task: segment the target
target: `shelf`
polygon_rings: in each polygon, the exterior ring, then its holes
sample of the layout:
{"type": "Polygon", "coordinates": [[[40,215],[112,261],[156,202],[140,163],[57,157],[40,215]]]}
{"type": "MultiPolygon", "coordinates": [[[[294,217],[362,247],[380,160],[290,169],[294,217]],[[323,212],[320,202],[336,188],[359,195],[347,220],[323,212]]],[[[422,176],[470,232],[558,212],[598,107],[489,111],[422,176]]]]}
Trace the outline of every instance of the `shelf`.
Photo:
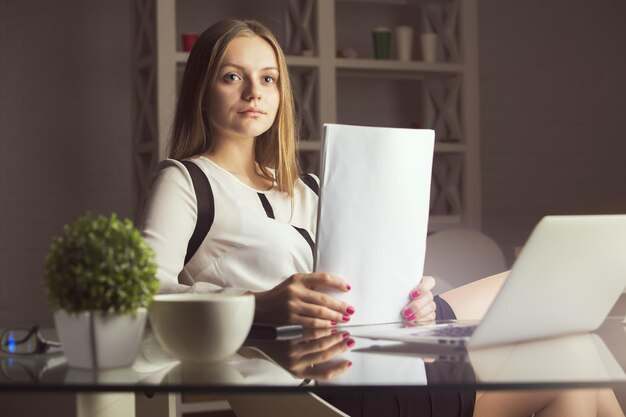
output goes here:
{"type": "Polygon", "coordinates": [[[176,52],[175,55],[175,59],[176,63],[186,63],[188,58],[189,54],[188,52],[176,52]]]}
{"type": "Polygon", "coordinates": [[[286,61],[288,66],[293,67],[317,67],[320,65],[320,61],[319,57],[292,56],[286,56],[286,61]]]}
{"type": "MultiPolygon", "coordinates": [[[[286,56],[286,61],[288,66],[297,67],[316,67],[320,65],[320,61],[319,57],[292,56],[286,56]]],[[[175,52],[175,59],[176,63],[186,63],[189,56],[189,52],[175,52]]]]}
{"type": "Polygon", "coordinates": [[[348,69],[368,71],[403,72],[416,72],[425,73],[448,74],[458,74],[463,72],[464,68],[463,64],[453,63],[429,63],[418,61],[379,60],[373,59],[355,59],[337,58],[334,63],[338,69],[348,69]]]}
{"type": "MultiPolygon", "coordinates": [[[[408,72],[442,74],[457,74],[463,72],[463,65],[456,63],[428,63],[417,61],[378,60],[372,59],[351,59],[339,58],[334,61],[337,69],[341,69],[365,71],[408,72]]],[[[288,66],[297,67],[316,67],[320,65],[320,57],[286,56],[286,61],[288,66]]],[[[178,63],[186,63],[189,55],[189,52],[175,52],[175,61],[178,63]]]]}
{"type": "Polygon", "coordinates": [[[405,7],[416,7],[421,5],[432,4],[439,5],[444,4],[448,4],[453,3],[454,0],[334,0],[338,3],[344,4],[359,3],[374,4],[382,6],[391,7],[396,7],[400,8],[405,7]]]}
{"type": "Polygon", "coordinates": [[[320,151],[321,149],[321,141],[315,140],[302,140],[298,141],[297,146],[298,150],[303,151],[320,151]]]}

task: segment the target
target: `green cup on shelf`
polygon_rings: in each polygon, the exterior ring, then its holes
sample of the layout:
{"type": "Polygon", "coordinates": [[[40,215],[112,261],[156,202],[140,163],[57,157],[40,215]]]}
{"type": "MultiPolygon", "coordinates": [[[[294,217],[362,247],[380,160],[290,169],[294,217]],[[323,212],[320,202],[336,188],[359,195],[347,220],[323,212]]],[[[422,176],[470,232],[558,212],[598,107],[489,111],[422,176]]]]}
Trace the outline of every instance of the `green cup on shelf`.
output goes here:
{"type": "Polygon", "coordinates": [[[386,27],[378,27],[373,30],[374,53],[375,59],[390,59],[391,34],[391,30],[386,27]]]}

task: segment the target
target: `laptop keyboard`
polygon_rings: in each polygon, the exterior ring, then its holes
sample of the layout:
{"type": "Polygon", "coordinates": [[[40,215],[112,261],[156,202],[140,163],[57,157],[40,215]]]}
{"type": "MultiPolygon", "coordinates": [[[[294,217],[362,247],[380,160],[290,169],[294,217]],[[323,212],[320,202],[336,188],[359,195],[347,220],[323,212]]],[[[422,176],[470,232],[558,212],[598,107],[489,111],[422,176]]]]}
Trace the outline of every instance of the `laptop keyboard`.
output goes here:
{"type": "Polygon", "coordinates": [[[477,325],[472,325],[468,326],[450,326],[438,328],[425,332],[414,333],[416,335],[423,336],[446,337],[467,337],[471,336],[475,329],[477,325]]]}

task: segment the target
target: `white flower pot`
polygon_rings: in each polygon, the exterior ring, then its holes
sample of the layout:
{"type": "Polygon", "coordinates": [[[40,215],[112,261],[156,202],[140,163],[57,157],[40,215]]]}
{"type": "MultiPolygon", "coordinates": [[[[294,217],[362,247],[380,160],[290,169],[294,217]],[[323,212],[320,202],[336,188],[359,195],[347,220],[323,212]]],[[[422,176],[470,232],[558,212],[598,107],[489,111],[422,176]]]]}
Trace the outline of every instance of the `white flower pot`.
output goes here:
{"type": "Polygon", "coordinates": [[[98,311],[90,311],[72,314],[62,310],[55,312],[54,317],[56,327],[61,344],[69,365],[76,368],[89,369],[99,369],[123,367],[130,366],[135,359],[140,345],[145,327],[148,309],[142,308],[134,315],[129,314],[121,316],[113,314],[105,315],[98,311]]]}

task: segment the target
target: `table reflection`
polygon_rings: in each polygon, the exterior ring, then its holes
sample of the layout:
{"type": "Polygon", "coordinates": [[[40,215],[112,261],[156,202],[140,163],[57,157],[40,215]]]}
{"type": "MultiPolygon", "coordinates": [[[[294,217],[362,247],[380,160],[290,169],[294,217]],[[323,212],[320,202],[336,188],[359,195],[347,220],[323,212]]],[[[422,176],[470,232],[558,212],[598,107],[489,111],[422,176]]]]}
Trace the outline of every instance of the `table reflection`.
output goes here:
{"type": "Polygon", "coordinates": [[[333,329],[305,329],[300,336],[285,340],[252,339],[247,341],[244,349],[249,348],[255,349],[287,370],[297,378],[312,380],[330,380],[344,373],[352,366],[352,362],[343,355],[355,345],[355,341],[347,330],[340,331],[333,329]]]}
{"type": "Polygon", "coordinates": [[[364,338],[360,328],[306,330],[289,340],[249,339],[236,354],[221,362],[210,364],[181,363],[167,354],[149,329],[144,336],[138,357],[132,367],[108,370],[92,371],[69,368],[62,354],[22,356],[0,355],[0,387],[41,386],[99,389],[116,388],[130,390],[148,390],[152,387],[160,390],[181,391],[188,389],[227,389],[241,386],[254,387],[298,388],[303,385],[323,390],[337,387],[372,386],[376,387],[419,386],[469,389],[555,387],[610,385],[626,381],[626,375],[620,363],[624,361],[622,354],[617,361],[611,352],[625,352],[626,339],[622,325],[618,322],[603,339],[597,334],[581,334],[537,341],[471,350],[364,338]],[[610,350],[604,340],[610,341],[610,350]]]}
{"type": "Polygon", "coordinates": [[[60,353],[46,355],[42,354],[32,355],[5,355],[0,358],[1,380],[18,384],[38,384],[44,381],[44,377],[48,377],[54,373],[58,373],[60,368],[62,368],[61,372],[64,372],[67,364],[64,356],[60,353]]]}
{"type": "Polygon", "coordinates": [[[588,383],[611,381],[615,382],[626,381],[626,374],[601,338],[597,334],[585,333],[535,341],[473,350],[469,350],[469,356],[479,380],[492,384],[510,384],[523,383],[536,385],[545,384],[559,385],[584,381],[588,383]]]}

